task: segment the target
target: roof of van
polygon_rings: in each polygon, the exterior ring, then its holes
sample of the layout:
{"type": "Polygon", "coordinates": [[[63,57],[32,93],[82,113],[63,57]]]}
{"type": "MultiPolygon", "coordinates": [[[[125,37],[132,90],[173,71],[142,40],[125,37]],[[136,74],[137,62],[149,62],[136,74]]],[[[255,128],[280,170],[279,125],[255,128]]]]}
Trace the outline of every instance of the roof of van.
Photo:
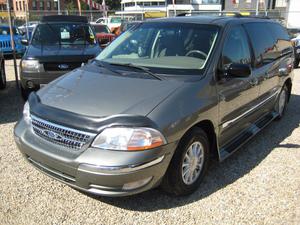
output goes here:
{"type": "Polygon", "coordinates": [[[208,24],[212,24],[216,25],[223,26],[229,23],[237,23],[258,22],[275,22],[275,21],[265,18],[247,17],[240,16],[242,17],[228,16],[205,16],[199,15],[195,16],[191,15],[193,16],[181,16],[177,17],[163,18],[155,19],[147,21],[148,22],[172,22],[187,23],[208,24]]]}

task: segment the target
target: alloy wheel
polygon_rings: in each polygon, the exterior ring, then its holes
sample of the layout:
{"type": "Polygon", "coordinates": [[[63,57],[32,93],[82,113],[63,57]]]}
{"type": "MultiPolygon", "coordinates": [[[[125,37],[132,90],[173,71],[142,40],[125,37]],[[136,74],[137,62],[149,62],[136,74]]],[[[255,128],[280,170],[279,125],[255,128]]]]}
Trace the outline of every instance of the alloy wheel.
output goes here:
{"type": "Polygon", "coordinates": [[[204,161],[204,149],[202,144],[198,141],[197,142],[193,142],[189,147],[183,159],[182,168],[182,177],[183,181],[186,185],[190,185],[194,183],[197,179],[201,173],[203,167],[204,161]]]}

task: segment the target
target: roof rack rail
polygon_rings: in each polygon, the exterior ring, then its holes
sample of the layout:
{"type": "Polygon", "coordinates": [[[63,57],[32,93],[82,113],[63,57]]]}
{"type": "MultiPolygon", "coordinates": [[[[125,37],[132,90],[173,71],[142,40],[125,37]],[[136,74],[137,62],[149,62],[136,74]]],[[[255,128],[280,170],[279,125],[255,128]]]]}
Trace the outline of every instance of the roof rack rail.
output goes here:
{"type": "MultiPolygon", "coordinates": [[[[243,13],[242,12],[224,11],[214,12],[216,11],[210,13],[214,14],[212,15],[219,16],[229,16],[237,18],[250,18],[267,19],[271,19],[270,17],[266,16],[247,15],[243,15],[243,13]]],[[[192,12],[187,12],[181,13],[176,15],[176,17],[192,16],[201,15],[210,15],[209,13],[211,12],[207,11],[202,11],[204,12],[199,11],[195,12],[191,11],[192,12]]]]}

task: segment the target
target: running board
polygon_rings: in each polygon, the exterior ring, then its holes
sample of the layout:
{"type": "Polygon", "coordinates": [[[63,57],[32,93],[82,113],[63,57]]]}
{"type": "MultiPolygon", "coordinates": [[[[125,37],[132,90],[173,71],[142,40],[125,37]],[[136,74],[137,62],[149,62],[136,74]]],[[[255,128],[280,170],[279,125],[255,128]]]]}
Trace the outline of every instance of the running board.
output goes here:
{"type": "Polygon", "coordinates": [[[274,112],[272,112],[267,114],[254,123],[248,128],[235,138],[219,150],[220,156],[220,161],[224,160],[240,148],[251,139],[259,132],[265,127],[273,121],[278,115],[278,113],[274,112]]]}

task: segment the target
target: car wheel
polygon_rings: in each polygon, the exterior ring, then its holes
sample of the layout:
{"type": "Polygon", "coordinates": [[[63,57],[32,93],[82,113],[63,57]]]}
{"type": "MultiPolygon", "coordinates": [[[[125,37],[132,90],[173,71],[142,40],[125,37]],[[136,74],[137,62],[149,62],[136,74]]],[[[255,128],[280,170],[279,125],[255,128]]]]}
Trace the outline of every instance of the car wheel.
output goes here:
{"type": "Polygon", "coordinates": [[[28,101],[27,100],[31,91],[29,89],[25,88],[24,89],[21,85],[21,95],[24,101],[28,101]]]}
{"type": "Polygon", "coordinates": [[[298,68],[300,60],[300,59],[295,59],[294,62],[294,68],[298,68]]]}
{"type": "Polygon", "coordinates": [[[202,129],[198,128],[194,128],[186,135],[183,138],[180,142],[176,150],[166,173],[164,177],[161,185],[163,189],[167,192],[178,196],[183,195],[187,195],[193,193],[199,186],[203,178],[208,166],[209,162],[209,142],[206,133],[202,129]]]}
{"type": "Polygon", "coordinates": [[[278,120],[282,118],[286,109],[288,98],[288,89],[286,85],[285,84],[281,91],[277,99],[275,106],[275,110],[278,114],[277,118],[276,119],[278,120]]]}
{"type": "Polygon", "coordinates": [[[0,89],[4,89],[6,86],[6,80],[5,67],[4,63],[1,64],[0,77],[0,89]]]}

